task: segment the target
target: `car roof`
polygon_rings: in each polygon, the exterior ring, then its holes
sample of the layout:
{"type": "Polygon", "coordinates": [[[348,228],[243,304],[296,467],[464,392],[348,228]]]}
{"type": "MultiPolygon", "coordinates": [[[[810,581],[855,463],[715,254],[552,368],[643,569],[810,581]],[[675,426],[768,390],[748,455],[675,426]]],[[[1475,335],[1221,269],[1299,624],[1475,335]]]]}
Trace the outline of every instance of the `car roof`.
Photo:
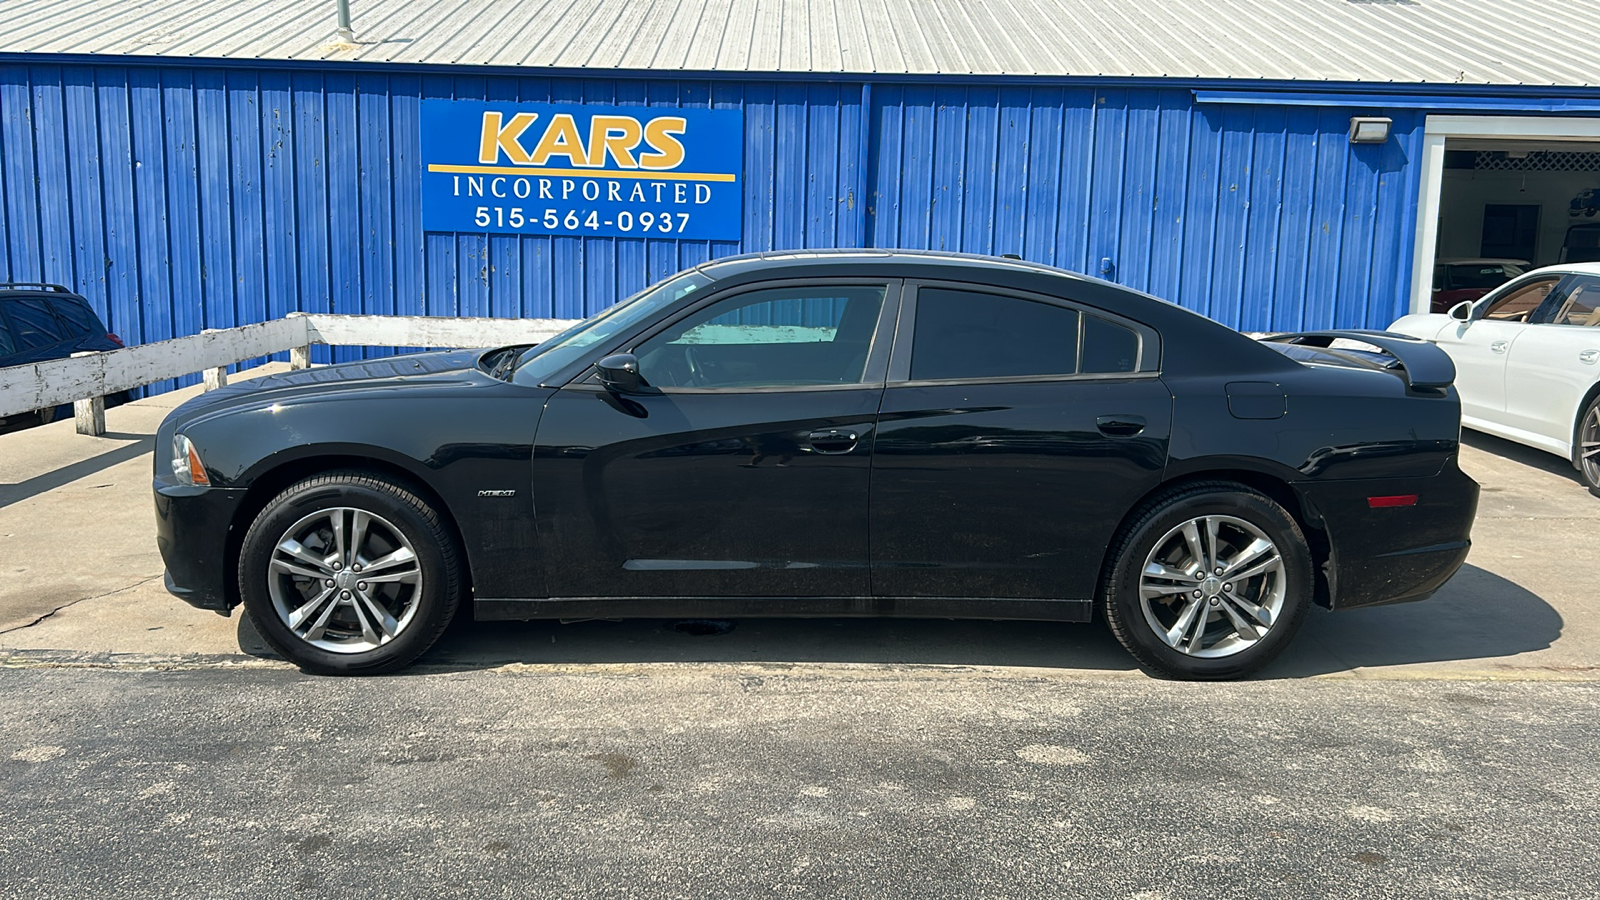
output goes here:
{"type": "Polygon", "coordinates": [[[1578,274],[1600,276],[1600,262],[1574,262],[1547,266],[1532,270],[1524,275],[1559,274],[1578,274]]]}

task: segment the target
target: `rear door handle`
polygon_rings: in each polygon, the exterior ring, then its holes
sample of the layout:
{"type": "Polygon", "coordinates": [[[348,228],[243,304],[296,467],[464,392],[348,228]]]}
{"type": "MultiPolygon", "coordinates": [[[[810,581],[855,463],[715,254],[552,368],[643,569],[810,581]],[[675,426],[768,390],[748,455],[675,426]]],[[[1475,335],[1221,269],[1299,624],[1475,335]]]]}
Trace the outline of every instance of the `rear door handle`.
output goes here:
{"type": "Polygon", "coordinates": [[[1594,364],[1600,357],[1600,350],[1590,349],[1579,353],[1578,357],[1581,362],[1587,364],[1594,364]]]}
{"type": "Polygon", "coordinates": [[[1143,431],[1146,425],[1145,417],[1133,415],[1108,415],[1097,417],[1096,421],[1099,431],[1106,436],[1125,437],[1137,435],[1143,431]]]}
{"type": "Polygon", "coordinates": [[[1507,351],[1509,344],[1505,341],[1495,341],[1490,344],[1490,350],[1495,353],[1499,354],[1507,351]]]}
{"type": "Polygon", "coordinates": [[[807,438],[808,445],[817,452],[827,454],[837,454],[846,453],[853,450],[859,440],[859,436],[856,432],[842,429],[824,429],[810,432],[807,438]]]}

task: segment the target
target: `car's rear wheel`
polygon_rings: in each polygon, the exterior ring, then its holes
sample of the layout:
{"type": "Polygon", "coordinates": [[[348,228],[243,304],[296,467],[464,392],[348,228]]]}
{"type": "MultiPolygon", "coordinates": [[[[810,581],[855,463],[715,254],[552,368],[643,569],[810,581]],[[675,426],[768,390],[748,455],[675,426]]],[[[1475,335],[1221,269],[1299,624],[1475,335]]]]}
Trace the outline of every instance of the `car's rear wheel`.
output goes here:
{"type": "Polygon", "coordinates": [[[1218,482],[1189,485],[1156,499],[1133,518],[1114,543],[1100,598],[1101,610],[1115,636],[1138,661],[1159,674],[1180,679],[1209,680],[1245,677],[1270,661],[1292,640],[1310,606],[1313,587],[1312,563],[1306,540],[1295,520],[1274,500],[1242,485],[1218,482]]]}
{"type": "Polygon", "coordinates": [[[1591,494],[1600,497],[1600,397],[1596,397],[1588,406],[1580,422],[1578,433],[1578,446],[1576,455],[1580,473],[1591,494]]]}
{"type": "Polygon", "coordinates": [[[461,595],[458,553],[452,535],[437,512],[405,485],[360,472],[338,472],[302,480],[279,494],[258,515],[243,539],[239,564],[239,586],[246,609],[262,638],[288,659],[306,670],[324,674],[376,674],[405,666],[430,648],[451,620],[461,595]]]}

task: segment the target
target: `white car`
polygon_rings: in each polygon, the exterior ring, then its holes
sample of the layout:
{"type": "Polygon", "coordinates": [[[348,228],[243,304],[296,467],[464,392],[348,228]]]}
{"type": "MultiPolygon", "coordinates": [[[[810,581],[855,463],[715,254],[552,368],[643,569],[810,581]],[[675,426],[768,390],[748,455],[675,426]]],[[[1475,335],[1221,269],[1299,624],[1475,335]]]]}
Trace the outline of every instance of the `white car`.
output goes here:
{"type": "Polygon", "coordinates": [[[1591,492],[1600,497],[1600,263],[1570,263],[1531,271],[1500,286],[1476,301],[1463,301],[1441,314],[1408,315],[1396,321],[1388,330],[1429,340],[1447,352],[1457,367],[1456,387],[1461,398],[1464,426],[1557,454],[1573,462],[1591,492]]]}

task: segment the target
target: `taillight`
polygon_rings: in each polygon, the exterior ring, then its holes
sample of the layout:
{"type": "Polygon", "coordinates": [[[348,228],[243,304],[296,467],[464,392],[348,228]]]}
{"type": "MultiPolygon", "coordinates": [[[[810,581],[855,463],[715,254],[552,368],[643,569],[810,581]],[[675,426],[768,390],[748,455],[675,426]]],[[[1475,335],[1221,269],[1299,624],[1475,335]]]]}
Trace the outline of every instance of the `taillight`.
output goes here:
{"type": "Polygon", "coordinates": [[[120,348],[125,347],[124,343],[120,337],[114,333],[107,332],[106,338],[120,348]]]}
{"type": "Polygon", "coordinates": [[[1377,509],[1382,508],[1410,507],[1416,505],[1418,501],[1418,494],[1406,495],[1368,496],[1369,508],[1377,509]]]}

